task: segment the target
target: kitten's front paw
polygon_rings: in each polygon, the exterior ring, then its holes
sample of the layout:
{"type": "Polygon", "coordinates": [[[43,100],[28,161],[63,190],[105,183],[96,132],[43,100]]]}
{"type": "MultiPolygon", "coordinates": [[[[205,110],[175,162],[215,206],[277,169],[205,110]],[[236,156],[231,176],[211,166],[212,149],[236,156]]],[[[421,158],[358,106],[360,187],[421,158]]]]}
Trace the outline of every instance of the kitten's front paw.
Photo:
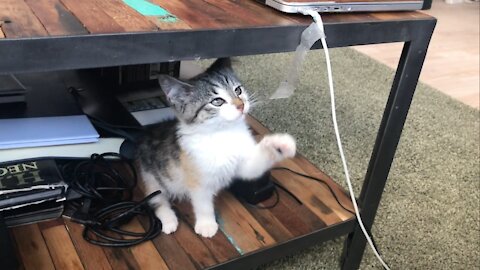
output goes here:
{"type": "Polygon", "coordinates": [[[200,235],[208,238],[213,237],[216,233],[218,229],[218,224],[214,221],[200,221],[195,224],[195,232],[200,235]]]}
{"type": "Polygon", "coordinates": [[[296,144],[294,139],[291,135],[287,134],[273,134],[265,136],[261,142],[263,144],[270,149],[275,161],[281,161],[281,160],[294,157],[296,152],[296,144]]]}
{"type": "Polygon", "coordinates": [[[178,227],[178,220],[173,210],[169,209],[159,209],[156,211],[156,215],[160,220],[162,224],[162,232],[166,234],[170,234],[176,231],[178,227]]]}
{"type": "Polygon", "coordinates": [[[178,222],[177,218],[163,222],[162,223],[162,232],[164,232],[166,234],[170,234],[176,231],[178,227],[178,222]]]}

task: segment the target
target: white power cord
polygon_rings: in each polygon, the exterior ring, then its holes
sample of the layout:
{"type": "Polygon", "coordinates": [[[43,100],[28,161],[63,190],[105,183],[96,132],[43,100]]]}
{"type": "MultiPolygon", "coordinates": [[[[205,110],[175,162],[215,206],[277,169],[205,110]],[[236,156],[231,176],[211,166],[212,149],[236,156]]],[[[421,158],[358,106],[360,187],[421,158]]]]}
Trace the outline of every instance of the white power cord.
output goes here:
{"type": "Polygon", "coordinates": [[[322,44],[325,55],[327,65],[327,69],[331,102],[332,116],[333,124],[335,132],[337,143],[339,150],[350,195],[354,208],[355,212],[359,225],[369,244],[375,255],[385,269],[390,270],[389,266],[385,263],[375,247],[375,246],[362,221],[351,182],[347,165],[346,159],[344,154],[339,132],[336,116],[336,109],[332,74],[330,58],[328,48],[326,41],[324,29],[323,22],[320,15],[316,12],[311,10],[304,10],[302,13],[305,15],[309,15],[313,18],[322,34],[320,39],[322,44]]]}

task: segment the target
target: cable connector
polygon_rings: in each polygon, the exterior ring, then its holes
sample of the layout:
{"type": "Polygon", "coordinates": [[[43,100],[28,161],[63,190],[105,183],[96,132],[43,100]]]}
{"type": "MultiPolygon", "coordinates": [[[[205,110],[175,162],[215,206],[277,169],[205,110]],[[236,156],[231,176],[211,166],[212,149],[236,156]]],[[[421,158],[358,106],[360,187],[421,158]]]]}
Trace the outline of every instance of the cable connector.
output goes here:
{"type": "Polygon", "coordinates": [[[101,225],[101,223],[95,220],[88,214],[77,212],[76,212],[72,214],[63,214],[63,217],[77,223],[84,225],[101,225]]]}
{"type": "Polygon", "coordinates": [[[301,10],[301,13],[304,15],[311,16],[315,22],[321,34],[320,38],[326,38],[325,32],[322,19],[318,12],[316,12],[310,9],[304,9],[306,10],[301,10]]]}

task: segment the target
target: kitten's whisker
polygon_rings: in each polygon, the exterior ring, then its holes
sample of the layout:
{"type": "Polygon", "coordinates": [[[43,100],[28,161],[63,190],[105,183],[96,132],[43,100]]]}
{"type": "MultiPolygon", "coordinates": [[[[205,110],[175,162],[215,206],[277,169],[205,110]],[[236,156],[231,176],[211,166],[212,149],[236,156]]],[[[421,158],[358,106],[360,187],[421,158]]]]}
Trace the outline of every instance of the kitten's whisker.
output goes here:
{"type": "Polygon", "coordinates": [[[261,106],[266,102],[262,100],[257,100],[255,101],[250,103],[251,108],[257,107],[260,106],[261,106]]]}

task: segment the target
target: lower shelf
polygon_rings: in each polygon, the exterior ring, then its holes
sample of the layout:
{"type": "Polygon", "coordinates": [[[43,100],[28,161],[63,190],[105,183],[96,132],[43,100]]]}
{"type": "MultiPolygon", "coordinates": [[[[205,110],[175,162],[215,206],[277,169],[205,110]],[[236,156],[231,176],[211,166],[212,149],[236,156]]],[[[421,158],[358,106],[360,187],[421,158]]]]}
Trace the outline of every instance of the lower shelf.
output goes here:
{"type": "MultiPolygon", "coordinates": [[[[284,162],[279,165],[307,175],[322,179],[325,183],[316,182],[284,170],[272,171],[273,178],[292,194],[278,188],[279,203],[271,209],[260,209],[241,202],[228,192],[221,193],[216,200],[217,220],[221,228],[214,237],[209,239],[200,237],[195,234],[193,228],[194,219],[192,209],[189,203],[179,203],[175,204],[180,223],[178,231],[171,235],[162,234],[154,240],[129,248],[103,248],[91,245],[83,240],[81,225],[61,219],[13,228],[11,230],[19,257],[24,269],[178,269],[248,269],[295,252],[319,242],[328,240],[351,232],[355,224],[354,215],[342,207],[353,210],[349,197],[342,188],[303,157],[299,155],[293,159],[284,162]]],[[[257,137],[269,133],[267,129],[253,118],[247,119],[257,137]]],[[[127,225],[129,230],[144,231],[143,219],[136,219],[127,225]]],[[[266,206],[276,201],[273,197],[261,204],[266,206]]]]}

